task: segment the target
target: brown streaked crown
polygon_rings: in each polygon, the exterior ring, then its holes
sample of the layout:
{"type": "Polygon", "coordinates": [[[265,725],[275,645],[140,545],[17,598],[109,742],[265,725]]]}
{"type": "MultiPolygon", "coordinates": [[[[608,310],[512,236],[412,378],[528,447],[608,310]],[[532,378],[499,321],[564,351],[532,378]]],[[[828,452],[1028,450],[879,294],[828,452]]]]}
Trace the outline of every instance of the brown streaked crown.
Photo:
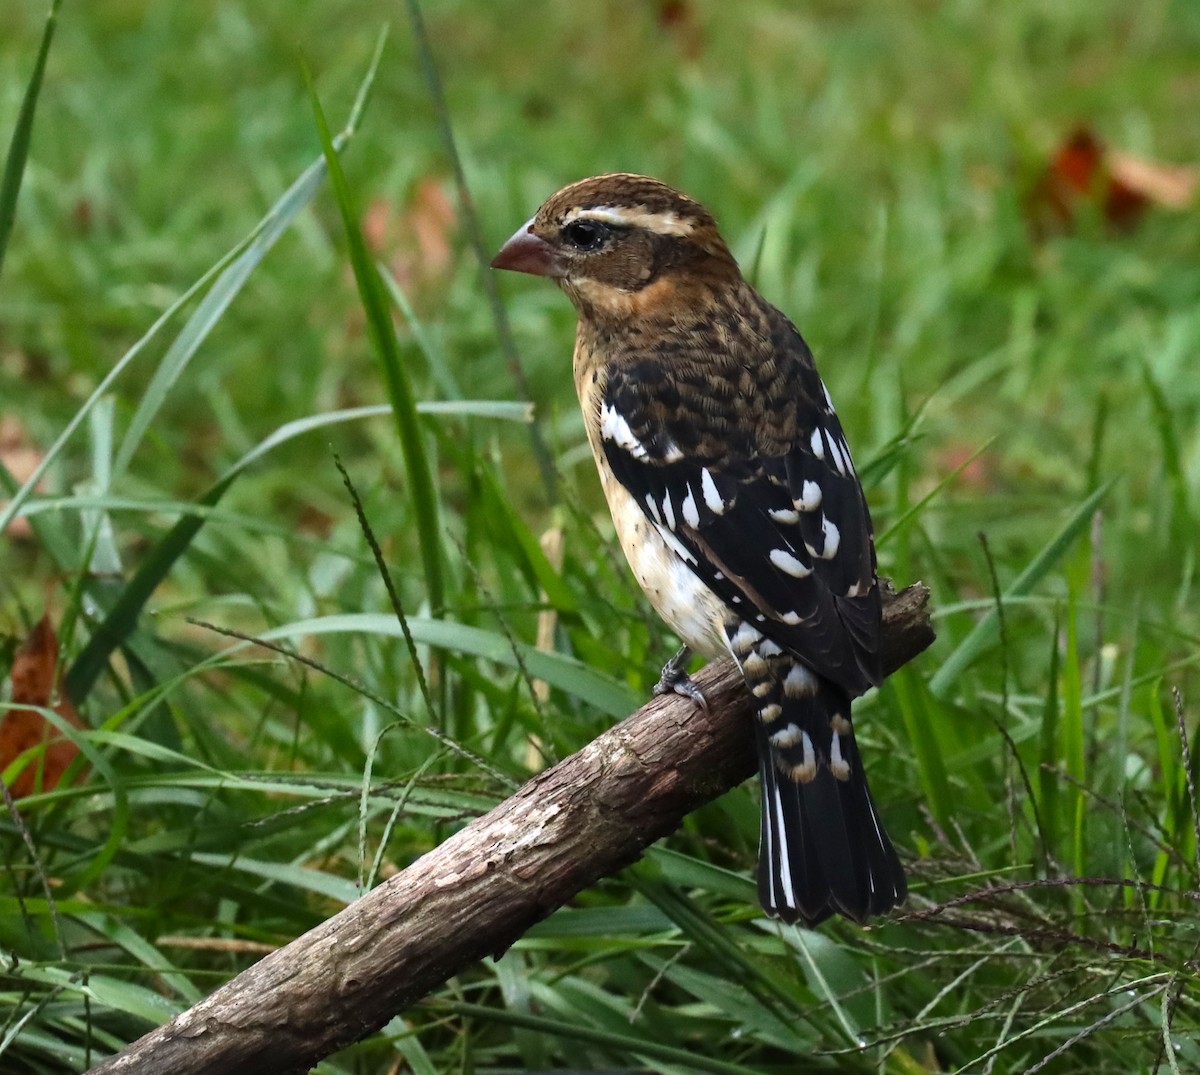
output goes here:
{"type": "Polygon", "coordinates": [[[652,292],[657,308],[669,306],[678,284],[684,291],[698,287],[717,287],[740,280],[739,273],[710,213],[698,202],[654,178],[628,173],[614,173],[580,180],[549,197],[529,223],[517,232],[493,262],[496,266],[553,277],[586,317],[625,318],[639,313],[652,292]]]}
{"type": "Polygon", "coordinates": [[[716,222],[708,211],[697,201],[652,177],[629,173],[612,173],[584,179],[563,188],[545,201],[534,219],[535,226],[561,226],[582,215],[603,217],[608,210],[628,220],[631,226],[640,226],[668,235],[717,234],[716,222]]]}

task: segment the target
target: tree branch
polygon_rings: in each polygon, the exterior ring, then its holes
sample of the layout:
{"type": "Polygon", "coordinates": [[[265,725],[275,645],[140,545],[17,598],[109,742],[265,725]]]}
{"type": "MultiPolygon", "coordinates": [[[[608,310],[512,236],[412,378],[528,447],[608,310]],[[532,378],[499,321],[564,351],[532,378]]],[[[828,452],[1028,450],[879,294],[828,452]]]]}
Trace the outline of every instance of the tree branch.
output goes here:
{"type": "MultiPolygon", "coordinates": [[[[253,1075],[303,1072],[339,1048],[363,1038],[482,956],[502,953],[529,928],[593,882],[634,862],[651,843],[675,830],[687,813],[725,793],[754,772],[750,698],[732,661],[709,664],[696,678],[710,703],[708,714],[678,695],[657,698],[576,753],[529,781],[514,795],[324,923],[258,962],[189,1010],[92,1069],[89,1074],[253,1075]]],[[[889,675],[934,641],[927,610],[929,591],[921,583],[895,594],[885,586],[883,665],[889,675]]]]}

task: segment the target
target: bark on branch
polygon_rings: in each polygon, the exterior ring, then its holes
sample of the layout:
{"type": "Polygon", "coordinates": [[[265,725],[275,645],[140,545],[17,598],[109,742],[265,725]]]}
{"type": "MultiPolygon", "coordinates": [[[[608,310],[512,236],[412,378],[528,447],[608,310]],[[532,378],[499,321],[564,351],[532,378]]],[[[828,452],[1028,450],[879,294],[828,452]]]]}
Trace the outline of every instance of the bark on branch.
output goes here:
{"type": "MultiPolygon", "coordinates": [[[[681,697],[657,698],[573,755],[531,780],[508,799],[329,920],[255,964],[189,1010],[90,1070],[89,1075],[256,1075],[307,1071],[326,1055],[368,1035],[479,958],[504,951],[529,928],[593,882],[634,862],[651,843],[675,830],[686,814],[720,795],[754,773],[750,698],[732,661],[711,663],[696,677],[710,703],[708,715],[681,697]]],[[[928,590],[920,583],[896,594],[885,588],[883,667],[889,674],[922,652],[934,640],[927,610],[928,590]]]]}

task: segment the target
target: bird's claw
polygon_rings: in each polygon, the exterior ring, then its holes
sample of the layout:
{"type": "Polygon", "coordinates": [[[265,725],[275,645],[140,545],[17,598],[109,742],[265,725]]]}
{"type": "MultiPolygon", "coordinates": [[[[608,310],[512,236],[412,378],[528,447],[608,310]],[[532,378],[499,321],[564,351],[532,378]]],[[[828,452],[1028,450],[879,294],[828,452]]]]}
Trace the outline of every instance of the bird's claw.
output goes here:
{"type": "Polygon", "coordinates": [[[659,681],[654,685],[653,692],[655,696],[673,693],[690,699],[708,715],[709,710],[707,701],[702,691],[690,677],[686,671],[685,666],[690,656],[690,649],[685,646],[679,650],[663,668],[659,681]]]}

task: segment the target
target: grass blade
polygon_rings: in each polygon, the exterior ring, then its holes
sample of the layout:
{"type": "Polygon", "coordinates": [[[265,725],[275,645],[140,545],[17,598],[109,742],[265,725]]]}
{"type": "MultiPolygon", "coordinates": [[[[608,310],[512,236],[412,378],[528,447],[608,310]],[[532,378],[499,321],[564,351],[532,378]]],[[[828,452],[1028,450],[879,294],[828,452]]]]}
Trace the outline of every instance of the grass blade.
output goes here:
{"type": "MultiPolygon", "coordinates": [[[[33,471],[0,512],[0,533],[4,532],[47,471],[58,458],[70,437],[112,385],[172,317],[216,277],[218,282],[185,327],[152,382],[153,388],[162,370],[170,367],[172,354],[186,337],[190,349],[185,357],[181,349],[178,357],[184,362],[212,326],[208,319],[213,307],[205,305],[213,295],[232,286],[233,279],[228,275],[243,256],[257,248],[256,265],[265,251],[259,242],[260,236],[270,227],[290,221],[313,196],[324,174],[324,160],[316,160],[286,191],[252,232],[164,311],[142,338],[136,342],[102,379],[45,454],[33,471]]],[[[125,437],[113,469],[114,477],[121,473],[144,433],[153,413],[144,402],[125,437]]],[[[171,385],[163,383],[154,389],[154,414],[162,403],[161,397],[171,385]]],[[[349,135],[344,132],[339,138],[341,145],[349,135]]],[[[66,569],[74,564],[60,564],[66,569]]],[[[177,378],[180,368],[170,382],[177,378]]]]}
{"type": "MultiPolygon", "coordinates": [[[[313,162],[275,203],[258,224],[240,252],[222,271],[163,358],[144,393],[123,440],[114,465],[114,473],[117,477],[124,472],[158,412],[201,344],[219,321],[258,265],[301,211],[312,199],[325,176],[326,161],[322,158],[313,162]]],[[[386,35],[381,34],[374,55],[362,82],[345,128],[334,138],[332,152],[341,153],[357,130],[376,75],[386,35]]]]}
{"type": "MultiPolygon", "coordinates": [[[[516,667],[518,655],[530,674],[614,717],[624,717],[638,707],[640,700],[628,688],[564,654],[540,650],[524,643],[512,643],[501,633],[439,619],[413,617],[408,621],[414,638],[418,643],[449,651],[467,654],[509,667],[516,667]]],[[[325,634],[358,633],[402,638],[402,629],[394,616],[376,613],[333,615],[290,623],[258,635],[264,641],[325,634]]]]}
{"type": "MultiPolygon", "coordinates": [[[[1067,567],[1068,592],[1065,625],[1065,651],[1062,659],[1061,714],[1059,723],[1060,751],[1059,761],[1070,778],[1070,784],[1065,790],[1066,807],[1064,814],[1071,827],[1072,839],[1071,865],[1076,875],[1085,876],[1090,872],[1085,861],[1086,835],[1086,759],[1083,698],[1083,672],[1079,641],[1079,609],[1081,597],[1085,597],[1089,566],[1086,550],[1082,554],[1071,557],[1067,567]]],[[[1082,914],[1083,908],[1082,893],[1075,892],[1076,906],[1082,914]]]]}
{"type": "MultiPolygon", "coordinates": [[[[1074,511],[1060,530],[1030,562],[1012,583],[1003,596],[1003,602],[1028,595],[1063,556],[1072,542],[1084,528],[1090,525],[1092,515],[1113,484],[1111,480],[1091,493],[1074,511]]],[[[997,611],[993,608],[981,619],[930,680],[929,687],[935,696],[943,698],[964,670],[983,652],[996,641],[999,635],[999,620],[997,611]]]]}
{"type": "MultiPolygon", "coordinates": [[[[79,705],[89,692],[114,650],[126,640],[136,626],[137,620],[148,599],[211,516],[211,510],[201,510],[180,518],[141,563],[68,671],[64,682],[72,699],[79,705]]],[[[276,430],[240,459],[195,502],[198,509],[212,509],[244,470],[277,446],[306,433],[335,424],[384,413],[387,409],[364,407],[343,410],[292,421],[276,430]]]]}
{"type": "Polygon", "coordinates": [[[637,1055],[679,1065],[686,1071],[711,1072],[721,1075],[754,1075],[753,1069],[709,1057],[697,1052],[659,1044],[637,1036],[569,1023],[562,1020],[490,1008],[480,1005],[439,999],[431,1005],[435,1010],[479,1021],[529,1029],[543,1035],[565,1038],[613,1050],[619,1055],[637,1055]]]}
{"type": "Polygon", "coordinates": [[[342,217],[351,260],[371,339],[383,370],[409,478],[429,601],[432,609],[440,611],[444,604],[444,593],[439,505],[433,476],[426,452],[412,385],[403,362],[391,317],[387,291],[376,266],[369,254],[358,222],[360,217],[330,134],[324,113],[310,78],[309,93],[336,201],[342,217]]]}
{"type": "MultiPolygon", "coordinates": [[[[482,270],[482,284],[487,295],[496,331],[507,365],[522,398],[528,400],[532,394],[494,275],[487,268],[490,258],[466,180],[447,105],[418,0],[405,0],[421,67],[438,119],[441,136],[454,170],[456,186],[466,231],[482,270]]],[[[556,487],[556,476],[552,456],[537,423],[530,426],[531,444],[548,497],[553,499],[556,487]]]]}
{"type": "Polygon", "coordinates": [[[942,714],[943,707],[939,699],[912,668],[905,668],[888,678],[884,689],[890,692],[900,710],[907,734],[915,752],[922,792],[934,815],[942,825],[948,824],[959,804],[950,783],[942,753],[938,729],[946,726],[948,718],[942,714]]]}
{"type": "Polygon", "coordinates": [[[34,69],[24,95],[6,158],[3,176],[0,180],[0,275],[2,273],[6,250],[15,219],[16,205],[28,156],[37,103],[43,80],[47,60],[56,27],[61,0],[53,0],[43,32],[34,69]]]}

